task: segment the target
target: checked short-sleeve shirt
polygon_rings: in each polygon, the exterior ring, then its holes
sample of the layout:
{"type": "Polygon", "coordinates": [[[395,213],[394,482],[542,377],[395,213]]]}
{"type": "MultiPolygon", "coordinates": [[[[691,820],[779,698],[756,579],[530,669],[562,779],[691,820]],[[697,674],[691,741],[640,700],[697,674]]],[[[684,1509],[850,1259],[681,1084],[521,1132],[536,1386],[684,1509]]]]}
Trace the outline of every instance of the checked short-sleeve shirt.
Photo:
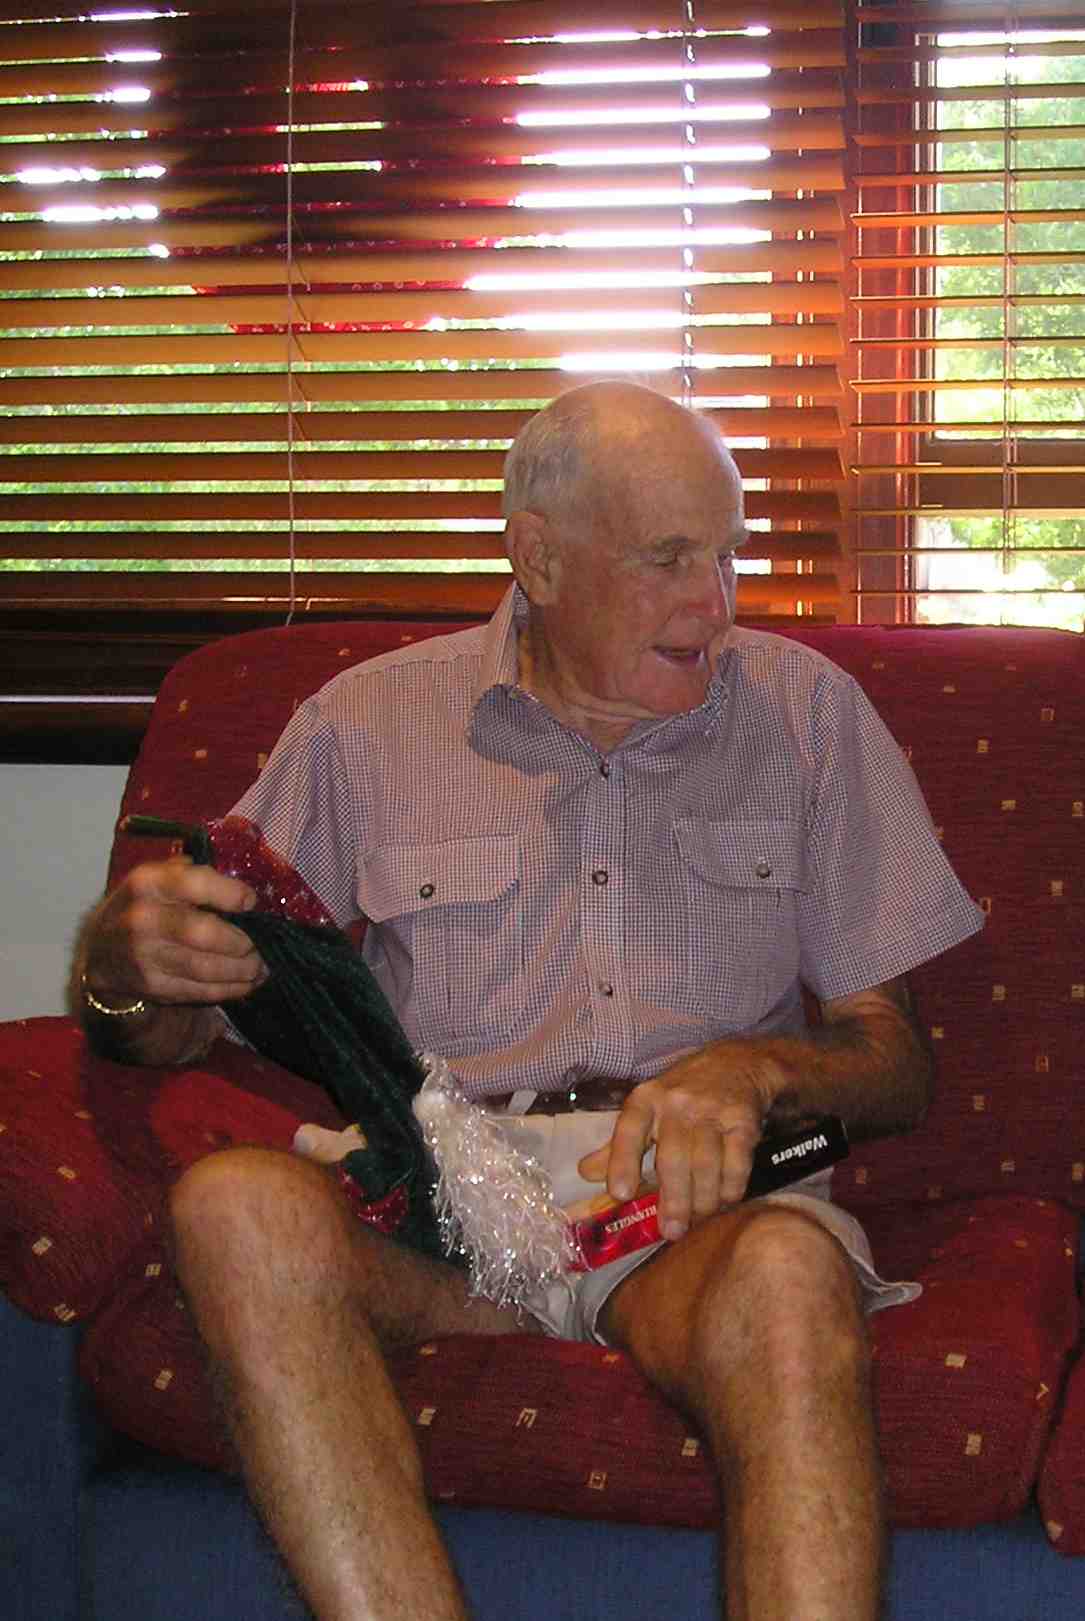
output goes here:
{"type": "Polygon", "coordinates": [[[564,1089],[587,1075],[640,1082],[680,1055],[728,1033],[795,1031],[803,1026],[801,984],[826,1001],[881,983],[940,953],[981,927],[983,915],[964,892],[941,851],[912,771],[857,683],[820,655],[788,639],[733,628],[703,703],[693,711],[642,725],[605,757],[517,686],[516,636],[524,602],[514,586],[488,625],[413,645],[345,671],[296,711],[260,777],[237,806],[310,883],[341,924],[368,919],[363,950],[416,1048],[444,1054],[471,1095],[564,1089]]]}

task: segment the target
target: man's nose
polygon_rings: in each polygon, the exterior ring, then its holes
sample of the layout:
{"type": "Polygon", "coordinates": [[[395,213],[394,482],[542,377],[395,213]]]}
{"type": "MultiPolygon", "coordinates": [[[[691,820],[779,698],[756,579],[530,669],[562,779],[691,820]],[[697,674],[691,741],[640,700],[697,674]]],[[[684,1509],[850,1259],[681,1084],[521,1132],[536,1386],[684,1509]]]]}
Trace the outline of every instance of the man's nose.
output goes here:
{"type": "Polygon", "coordinates": [[[713,557],[711,561],[697,571],[696,577],[691,583],[690,609],[708,622],[722,624],[728,622],[733,614],[734,597],[733,568],[720,562],[719,558],[713,557]]]}

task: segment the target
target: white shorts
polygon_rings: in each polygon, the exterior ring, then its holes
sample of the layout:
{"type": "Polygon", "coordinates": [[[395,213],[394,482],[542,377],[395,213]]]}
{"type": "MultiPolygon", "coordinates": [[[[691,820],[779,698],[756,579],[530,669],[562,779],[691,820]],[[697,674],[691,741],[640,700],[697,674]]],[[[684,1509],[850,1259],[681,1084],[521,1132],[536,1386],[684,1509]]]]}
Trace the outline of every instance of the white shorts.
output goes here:
{"type": "MultiPolygon", "coordinates": [[[[608,1143],[617,1119],[617,1111],[584,1111],[555,1115],[507,1114],[495,1116],[507,1136],[521,1151],[534,1157],[552,1178],[557,1202],[562,1207],[604,1191],[599,1183],[586,1183],[576,1170],[582,1156],[608,1143]]],[[[868,1314],[916,1299],[922,1286],[914,1282],[886,1282],[877,1274],[865,1232],[856,1219],[831,1201],[831,1169],[749,1202],[780,1205],[800,1211],[831,1231],[851,1260],[868,1314]]],[[[569,1274],[525,1303],[525,1307],[554,1337],[607,1344],[596,1325],[604,1304],[623,1279],[658,1253],[665,1245],[657,1242],[587,1273],[569,1274]]],[[[651,1153],[645,1159],[645,1171],[651,1168],[651,1153]]]]}

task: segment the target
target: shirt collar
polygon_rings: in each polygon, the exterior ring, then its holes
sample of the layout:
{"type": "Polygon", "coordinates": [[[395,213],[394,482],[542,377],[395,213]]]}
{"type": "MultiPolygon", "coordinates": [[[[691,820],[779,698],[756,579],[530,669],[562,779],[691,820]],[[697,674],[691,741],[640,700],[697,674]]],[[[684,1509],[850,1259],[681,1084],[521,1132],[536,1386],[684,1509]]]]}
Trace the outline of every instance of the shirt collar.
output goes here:
{"type": "Polygon", "coordinates": [[[526,622],[528,607],[527,600],[517,583],[513,583],[506,592],[493,615],[484,628],[481,660],[472,699],[474,710],[494,689],[513,690],[518,682],[518,630],[526,622]]]}

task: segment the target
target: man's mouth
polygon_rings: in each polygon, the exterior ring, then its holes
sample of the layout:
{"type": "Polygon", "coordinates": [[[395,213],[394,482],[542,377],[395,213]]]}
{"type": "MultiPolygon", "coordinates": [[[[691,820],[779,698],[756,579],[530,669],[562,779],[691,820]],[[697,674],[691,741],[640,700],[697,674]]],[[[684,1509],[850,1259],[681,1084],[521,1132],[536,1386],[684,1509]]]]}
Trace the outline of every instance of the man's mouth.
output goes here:
{"type": "Polygon", "coordinates": [[[695,668],[704,660],[704,649],[700,646],[689,648],[658,646],[656,650],[657,654],[668,661],[685,668],[695,668]]]}

